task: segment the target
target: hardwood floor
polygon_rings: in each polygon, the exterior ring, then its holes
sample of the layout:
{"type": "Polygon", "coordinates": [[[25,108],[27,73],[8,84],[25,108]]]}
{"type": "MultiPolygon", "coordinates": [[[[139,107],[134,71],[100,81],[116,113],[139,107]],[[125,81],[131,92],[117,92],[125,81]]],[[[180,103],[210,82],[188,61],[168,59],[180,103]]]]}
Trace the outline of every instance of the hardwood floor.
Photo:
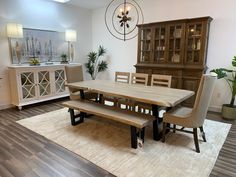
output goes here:
{"type": "MultiPolygon", "coordinates": [[[[17,109],[13,108],[0,111],[0,176],[3,177],[32,177],[36,176],[49,177],[55,176],[57,177],[64,176],[68,177],[79,176],[87,177],[85,176],[115,176],[68,150],[39,135],[31,131],[16,123],[14,121],[56,110],[62,108],[61,102],[66,101],[62,99],[55,101],[42,103],[24,107],[22,111],[18,111],[17,109]]],[[[211,173],[210,177],[236,177],[236,123],[234,122],[223,120],[218,113],[209,112],[207,117],[210,119],[222,122],[232,123],[232,126],[228,136],[221,150],[216,163],[211,173]]]]}
{"type": "Polygon", "coordinates": [[[62,108],[60,104],[62,100],[55,102],[49,102],[38,105],[36,105],[25,107],[21,112],[16,109],[8,109],[0,111],[0,177],[34,177],[38,176],[45,177],[74,177],[78,176],[85,177],[100,177],[104,176],[108,177],[113,175],[95,165],[70,151],[35,133],[14,122],[15,121],[29,117],[41,114],[62,108]]]}
{"type": "Polygon", "coordinates": [[[208,112],[208,119],[214,120],[218,121],[232,124],[232,126],[225,142],[220,152],[214,167],[210,175],[210,177],[235,177],[236,175],[236,122],[234,121],[229,121],[222,119],[222,118],[219,114],[210,112],[209,114],[208,112]]]}

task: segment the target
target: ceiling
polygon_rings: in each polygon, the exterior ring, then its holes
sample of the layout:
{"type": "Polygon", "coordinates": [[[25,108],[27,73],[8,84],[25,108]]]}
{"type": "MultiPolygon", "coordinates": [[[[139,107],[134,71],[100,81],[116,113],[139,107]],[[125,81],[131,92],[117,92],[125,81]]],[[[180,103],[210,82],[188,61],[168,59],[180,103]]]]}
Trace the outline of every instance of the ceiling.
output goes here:
{"type": "Polygon", "coordinates": [[[91,9],[95,9],[107,6],[111,1],[112,0],[69,0],[71,1],[67,3],[70,4],[77,6],[86,8],[91,9]]]}

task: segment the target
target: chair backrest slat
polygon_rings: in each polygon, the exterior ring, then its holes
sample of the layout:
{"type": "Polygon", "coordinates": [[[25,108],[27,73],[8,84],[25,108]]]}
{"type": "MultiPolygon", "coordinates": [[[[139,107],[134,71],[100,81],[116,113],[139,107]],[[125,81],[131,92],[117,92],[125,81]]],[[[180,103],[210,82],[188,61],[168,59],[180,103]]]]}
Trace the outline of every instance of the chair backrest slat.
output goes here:
{"type": "Polygon", "coordinates": [[[164,75],[152,74],[151,85],[152,86],[160,86],[167,87],[171,87],[171,82],[172,76],[168,75],[164,75]]]}
{"type": "Polygon", "coordinates": [[[129,83],[130,81],[130,73],[128,72],[115,72],[115,81],[118,82],[125,83],[129,83]]]}
{"type": "Polygon", "coordinates": [[[140,73],[132,73],[131,76],[131,84],[138,84],[147,85],[148,83],[148,74],[140,73]]]}

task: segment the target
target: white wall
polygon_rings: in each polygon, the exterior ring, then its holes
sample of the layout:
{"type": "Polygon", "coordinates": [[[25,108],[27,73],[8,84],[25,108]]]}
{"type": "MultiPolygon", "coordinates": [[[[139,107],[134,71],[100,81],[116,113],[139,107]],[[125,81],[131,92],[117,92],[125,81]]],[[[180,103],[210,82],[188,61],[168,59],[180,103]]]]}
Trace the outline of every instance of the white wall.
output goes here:
{"type": "Polygon", "coordinates": [[[87,53],[91,50],[92,46],[92,27],[91,21],[92,19],[90,10],[79,8],[69,5],[64,5],[55,2],[43,0],[0,0],[0,77],[3,77],[3,80],[0,80],[0,108],[7,107],[10,103],[10,98],[9,85],[7,71],[7,66],[11,64],[11,60],[9,54],[8,42],[7,38],[5,34],[5,28],[7,23],[12,22],[20,23],[26,28],[31,28],[48,30],[52,30],[62,32],[69,28],[77,30],[78,36],[76,46],[75,61],[82,63],[86,62],[86,57],[87,53]]]}
{"type": "MultiPolygon", "coordinates": [[[[236,15],[235,10],[236,4],[236,0],[226,0],[222,1],[218,0],[138,0],[144,14],[145,23],[162,21],[186,18],[190,18],[206,16],[210,16],[214,19],[211,24],[208,52],[207,61],[208,70],[219,67],[226,67],[231,65],[231,60],[234,55],[236,55],[236,15]]],[[[137,60],[137,38],[130,41],[120,41],[110,35],[105,26],[104,17],[105,8],[100,9],[93,10],[92,20],[93,48],[96,49],[98,45],[102,45],[107,48],[110,60],[109,71],[109,78],[113,80],[115,71],[129,71],[134,73],[135,69],[133,66],[137,60]]],[[[230,91],[224,81],[218,79],[211,104],[211,109],[214,110],[219,111],[223,103],[228,103],[230,98],[230,91]]]]}

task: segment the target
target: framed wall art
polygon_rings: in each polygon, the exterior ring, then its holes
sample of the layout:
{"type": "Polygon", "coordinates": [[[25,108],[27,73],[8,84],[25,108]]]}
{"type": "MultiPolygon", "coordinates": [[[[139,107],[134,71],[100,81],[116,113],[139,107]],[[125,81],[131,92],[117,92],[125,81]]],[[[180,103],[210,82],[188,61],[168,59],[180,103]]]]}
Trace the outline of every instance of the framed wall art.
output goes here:
{"type": "Polygon", "coordinates": [[[63,32],[59,32],[46,30],[23,28],[23,38],[19,39],[13,38],[9,38],[10,50],[12,61],[13,64],[24,63],[29,63],[29,61],[33,58],[37,58],[41,63],[46,62],[56,62],[61,60],[61,55],[67,53],[68,50],[68,46],[66,41],[65,40],[64,34],[63,32]]]}

